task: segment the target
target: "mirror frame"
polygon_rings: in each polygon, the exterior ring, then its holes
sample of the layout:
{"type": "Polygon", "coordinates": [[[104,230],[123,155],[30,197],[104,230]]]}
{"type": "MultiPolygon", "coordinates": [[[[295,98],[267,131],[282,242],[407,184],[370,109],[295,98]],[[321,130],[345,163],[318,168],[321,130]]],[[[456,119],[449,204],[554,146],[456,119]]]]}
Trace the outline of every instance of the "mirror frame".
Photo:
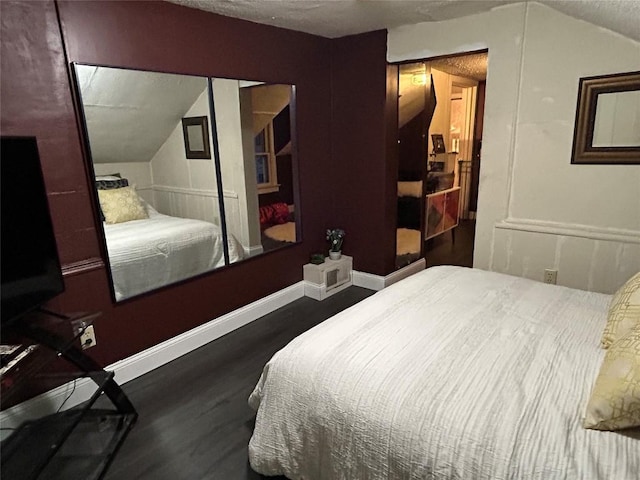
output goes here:
{"type": "Polygon", "coordinates": [[[209,139],[209,130],[207,118],[206,116],[199,116],[197,117],[182,117],[182,123],[185,151],[185,155],[187,159],[211,159],[209,139]],[[199,131],[202,138],[203,147],[199,150],[192,147],[190,139],[189,130],[189,126],[195,126],[199,128],[199,131]]]}
{"type": "Polygon", "coordinates": [[[598,96],[602,94],[640,90],[640,71],[580,78],[579,85],[571,163],[576,164],[640,164],[640,146],[626,146],[592,147],[598,96]]]}

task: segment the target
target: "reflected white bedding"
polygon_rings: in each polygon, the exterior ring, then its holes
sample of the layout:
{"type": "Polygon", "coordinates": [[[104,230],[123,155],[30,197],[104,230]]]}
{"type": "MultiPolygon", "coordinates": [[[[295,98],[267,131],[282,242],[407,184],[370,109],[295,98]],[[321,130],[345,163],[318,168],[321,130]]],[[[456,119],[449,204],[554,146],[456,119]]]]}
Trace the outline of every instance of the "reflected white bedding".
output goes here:
{"type": "MultiPolygon", "coordinates": [[[[224,265],[223,240],[221,229],[214,224],[198,220],[168,216],[152,211],[149,218],[104,226],[116,300],[127,298],[169,284],[179,281],[224,265]]],[[[242,245],[230,234],[228,240],[230,261],[234,262],[244,257],[242,245]]]]}
{"type": "Polygon", "coordinates": [[[255,429],[249,445],[250,464],[258,472],[268,475],[283,474],[292,479],[545,479],[637,479],[640,468],[640,432],[615,433],[586,430],[581,427],[584,409],[605,352],[598,347],[611,297],[484,271],[453,267],[434,267],[396,284],[342,312],[293,340],[269,361],[248,403],[257,410],[255,429]]]}

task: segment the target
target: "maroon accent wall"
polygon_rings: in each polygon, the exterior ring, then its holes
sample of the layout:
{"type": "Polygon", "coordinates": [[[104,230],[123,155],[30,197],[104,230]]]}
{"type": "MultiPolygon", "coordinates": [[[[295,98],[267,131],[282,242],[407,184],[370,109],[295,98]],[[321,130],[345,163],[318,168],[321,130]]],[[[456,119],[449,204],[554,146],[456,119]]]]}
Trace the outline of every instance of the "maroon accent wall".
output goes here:
{"type": "Polygon", "coordinates": [[[0,47],[1,83],[0,89],[1,103],[0,131],[5,135],[37,136],[38,144],[60,256],[62,264],[69,264],[100,255],[89,194],[85,177],[85,170],[70,93],[67,72],[62,53],[62,45],[53,2],[17,2],[1,1],[0,8],[2,42],[0,47]]]}
{"type": "Polygon", "coordinates": [[[73,105],[54,2],[1,2],[2,30],[2,99],[1,126],[3,135],[37,135],[61,260],[66,267],[90,262],[94,269],[79,269],[65,277],[66,292],[48,306],[59,311],[103,311],[103,317],[96,326],[98,345],[87,352],[100,362],[107,364],[136,353],[301,280],[303,264],[307,262],[311,252],[324,248],[323,229],[331,212],[325,208],[330,194],[322,187],[330,175],[323,166],[323,161],[330,156],[330,41],[322,38],[227,18],[163,2],[59,2],[70,61],[202,75],[257,79],[297,85],[298,146],[304,243],[237,264],[120,304],[111,302],[107,270],[95,259],[102,256],[91,204],[91,197],[73,105]]]}
{"type": "MultiPolygon", "coordinates": [[[[331,126],[333,139],[331,168],[333,173],[328,187],[334,191],[332,224],[327,226],[344,228],[347,234],[343,250],[354,258],[354,269],[380,275],[386,275],[394,270],[395,256],[397,158],[388,158],[389,143],[397,142],[397,136],[391,136],[386,122],[387,94],[386,31],[377,31],[364,34],[337,39],[332,42],[332,106],[331,126]]],[[[397,133],[397,112],[393,119],[397,133]]]]}
{"type": "Polygon", "coordinates": [[[300,201],[296,216],[302,220],[302,243],[255,258],[116,305],[111,300],[108,272],[101,261],[103,255],[82,148],[54,2],[4,1],[0,3],[1,35],[1,127],[3,135],[37,135],[61,261],[66,271],[66,292],[47,306],[60,312],[103,311],[103,316],[96,326],[98,345],[86,352],[105,365],[141,351],[301,280],[303,267],[312,252],[327,250],[323,231],[329,226],[343,226],[348,232],[345,250],[354,256],[356,269],[382,275],[392,271],[395,239],[395,181],[398,165],[385,160],[390,138],[385,133],[385,109],[390,108],[385,98],[386,33],[380,32],[333,40],[224,17],[163,2],[92,2],[62,1],[58,4],[69,61],[207,76],[243,78],[297,85],[296,116],[300,201]]]}

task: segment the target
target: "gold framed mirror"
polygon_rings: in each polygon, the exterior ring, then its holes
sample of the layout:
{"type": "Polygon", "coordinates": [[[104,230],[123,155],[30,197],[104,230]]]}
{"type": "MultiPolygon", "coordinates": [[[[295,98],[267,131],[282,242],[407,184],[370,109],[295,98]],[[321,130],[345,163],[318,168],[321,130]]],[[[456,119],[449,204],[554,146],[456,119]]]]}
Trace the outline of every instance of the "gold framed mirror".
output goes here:
{"type": "Polygon", "coordinates": [[[640,164],[640,71],[580,78],[571,163],[576,164],[640,164]]]}

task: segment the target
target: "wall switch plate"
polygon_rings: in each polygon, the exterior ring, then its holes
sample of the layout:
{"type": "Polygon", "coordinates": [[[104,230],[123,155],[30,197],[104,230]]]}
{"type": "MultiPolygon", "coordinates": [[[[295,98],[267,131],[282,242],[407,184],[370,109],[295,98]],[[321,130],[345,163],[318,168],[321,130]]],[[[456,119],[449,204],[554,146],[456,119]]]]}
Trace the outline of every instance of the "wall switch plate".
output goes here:
{"type": "Polygon", "coordinates": [[[95,346],[97,343],[94,329],[93,325],[88,325],[80,337],[80,341],[81,343],[82,349],[86,349],[95,346]]]}
{"type": "Polygon", "coordinates": [[[558,271],[554,269],[545,269],[544,274],[544,283],[549,284],[556,284],[557,282],[557,275],[558,271]]]}

